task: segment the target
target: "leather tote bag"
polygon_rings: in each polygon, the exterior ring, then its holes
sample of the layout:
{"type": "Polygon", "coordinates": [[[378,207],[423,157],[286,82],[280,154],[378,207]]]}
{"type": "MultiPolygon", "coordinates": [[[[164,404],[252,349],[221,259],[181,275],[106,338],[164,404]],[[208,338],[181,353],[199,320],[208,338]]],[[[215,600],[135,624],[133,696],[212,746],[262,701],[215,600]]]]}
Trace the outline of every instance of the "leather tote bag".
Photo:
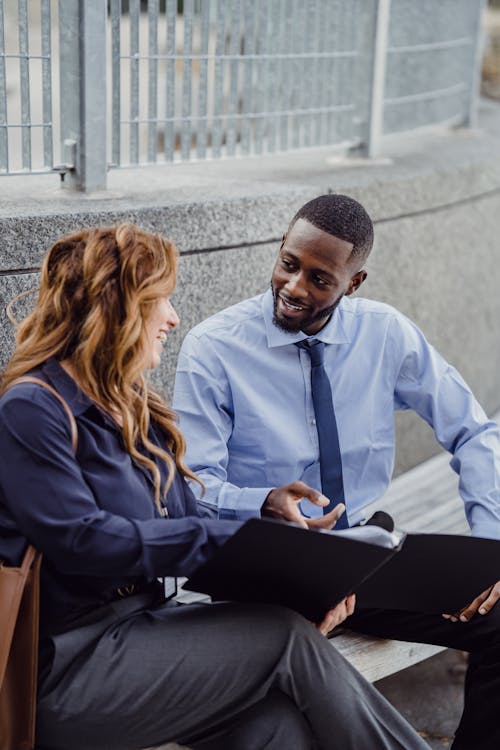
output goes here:
{"type": "Polygon", "coordinates": [[[39,576],[41,555],[29,544],[20,567],[8,567],[0,564],[0,750],[31,750],[34,745],[37,669],[38,641],[39,587],[39,576]]]}

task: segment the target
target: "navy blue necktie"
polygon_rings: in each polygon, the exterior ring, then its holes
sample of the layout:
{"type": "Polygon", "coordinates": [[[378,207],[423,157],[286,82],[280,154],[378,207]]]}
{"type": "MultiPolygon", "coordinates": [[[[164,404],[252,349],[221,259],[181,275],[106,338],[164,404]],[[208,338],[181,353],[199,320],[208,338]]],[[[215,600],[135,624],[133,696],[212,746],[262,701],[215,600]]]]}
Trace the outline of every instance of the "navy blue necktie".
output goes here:
{"type": "MultiPolygon", "coordinates": [[[[325,344],[315,339],[299,341],[296,345],[308,352],[311,360],[311,387],[319,444],[321,485],[323,494],[331,501],[323,510],[324,514],[328,513],[339,503],[345,500],[344,493],[341,458],[337,428],[330,384],[324,365],[324,354],[325,344]]],[[[339,529],[348,528],[348,521],[345,512],[337,522],[335,528],[339,529]]]]}

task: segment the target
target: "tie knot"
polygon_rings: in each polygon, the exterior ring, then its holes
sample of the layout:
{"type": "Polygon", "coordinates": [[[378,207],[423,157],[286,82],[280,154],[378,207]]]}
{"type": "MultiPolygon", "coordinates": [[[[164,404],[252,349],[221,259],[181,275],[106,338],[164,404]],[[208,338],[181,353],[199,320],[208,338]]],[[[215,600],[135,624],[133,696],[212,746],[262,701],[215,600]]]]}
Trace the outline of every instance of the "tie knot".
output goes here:
{"type": "Polygon", "coordinates": [[[314,367],[323,365],[324,361],[324,353],[325,343],[316,339],[305,339],[295,344],[299,347],[305,350],[309,353],[311,361],[311,366],[314,367]]]}

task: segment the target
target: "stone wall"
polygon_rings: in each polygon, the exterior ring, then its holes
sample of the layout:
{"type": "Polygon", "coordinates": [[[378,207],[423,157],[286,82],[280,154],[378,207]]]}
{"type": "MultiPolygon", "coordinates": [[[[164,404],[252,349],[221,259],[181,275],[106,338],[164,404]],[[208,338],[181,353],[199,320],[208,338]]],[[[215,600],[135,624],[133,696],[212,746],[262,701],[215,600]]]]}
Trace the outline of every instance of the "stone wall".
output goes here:
{"type": "MultiPolygon", "coordinates": [[[[483,101],[480,110],[480,130],[438,130],[384,140],[386,158],[373,161],[338,156],[326,148],[253,160],[195,163],[176,166],[110,172],[107,194],[83,196],[62,189],[56,176],[0,178],[0,366],[4,366],[13,345],[13,330],[5,315],[5,303],[18,292],[36,287],[38,266],[49,244],[59,236],[82,226],[130,221],[165,234],[176,241],[181,254],[179,283],[173,300],[182,318],[180,328],[169,339],[169,348],[154,380],[170,395],[178,348],[186,331],[197,322],[222,307],[266,289],[279,242],[295,210],[310,198],[327,191],[346,192],[362,202],[375,220],[376,244],[367,266],[369,275],[361,293],[393,304],[417,322],[434,345],[462,372],[488,413],[500,408],[500,268],[499,263],[500,203],[500,104],[483,101]]],[[[429,429],[410,414],[397,417],[398,437],[397,472],[410,467],[439,450],[429,429]]],[[[19,315],[30,306],[29,296],[15,306],[19,315]]]]}

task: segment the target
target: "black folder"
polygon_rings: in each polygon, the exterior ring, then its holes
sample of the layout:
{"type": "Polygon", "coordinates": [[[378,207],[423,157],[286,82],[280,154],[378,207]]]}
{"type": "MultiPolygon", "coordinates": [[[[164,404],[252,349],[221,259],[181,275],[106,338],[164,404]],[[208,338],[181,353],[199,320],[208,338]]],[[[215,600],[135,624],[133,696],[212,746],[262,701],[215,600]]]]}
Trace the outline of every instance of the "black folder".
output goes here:
{"type": "Polygon", "coordinates": [[[454,613],[471,602],[478,594],[500,579],[500,541],[454,535],[432,534],[407,534],[395,548],[388,548],[333,533],[326,534],[271,520],[253,518],[248,521],[205,563],[197,569],[183,587],[210,595],[213,599],[281,604],[296,610],[312,621],[319,622],[327,611],[353,591],[357,596],[357,605],[433,613],[454,613]]]}

